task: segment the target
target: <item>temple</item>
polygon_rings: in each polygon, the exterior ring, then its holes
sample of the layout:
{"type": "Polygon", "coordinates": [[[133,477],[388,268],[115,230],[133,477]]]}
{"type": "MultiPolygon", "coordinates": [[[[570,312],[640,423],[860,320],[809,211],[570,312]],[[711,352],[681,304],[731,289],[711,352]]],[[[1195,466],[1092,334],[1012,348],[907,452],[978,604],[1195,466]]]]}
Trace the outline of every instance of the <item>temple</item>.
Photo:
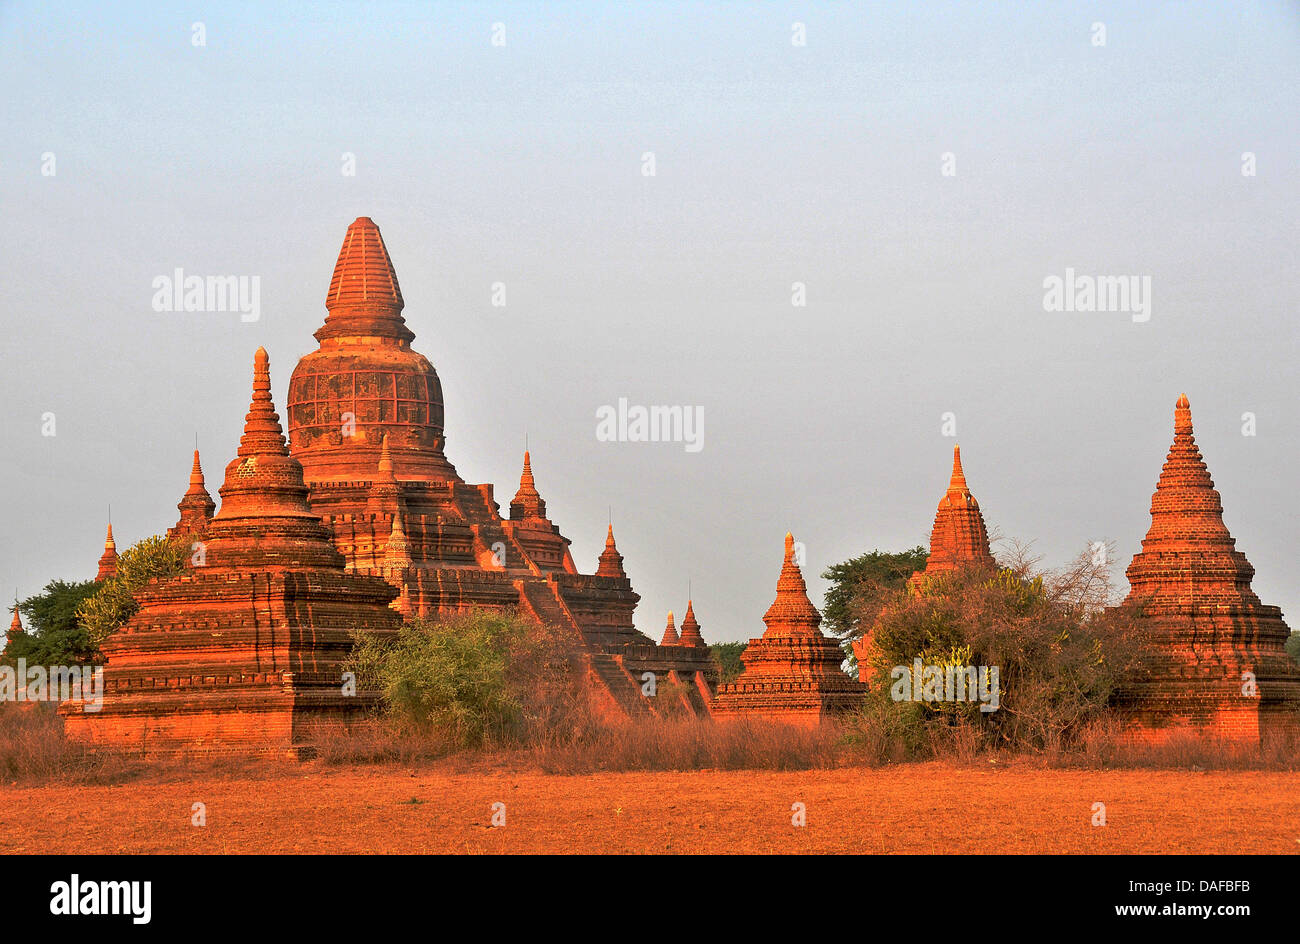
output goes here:
{"type": "MultiPolygon", "coordinates": [[[[907,585],[916,592],[922,590],[927,579],[970,568],[993,570],[997,565],[991,553],[987,531],[979,505],[968,487],[961,461],[959,445],[954,445],[952,470],[948,487],[938,506],[932,528],[929,551],[925,567],[912,575],[907,585]]],[[[860,680],[869,684],[873,681],[867,668],[870,664],[871,632],[869,627],[862,637],[851,642],[860,680]]]]}
{"type": "Polygon", "coordinates": [[[1222,503],[1195,441],[1189,402],[1183,394],[1175,406],[1174,438],[1151,501],[1151,527],[1127,570],[1130,592],[1122,606],[1139,619],[1149,659],[1144,671],[1120,692],[1120,703],[1132,711],[1140,725],[1135,735],[1144,740],[1163,740],[1175,731],[1191,729],[1241,741],[1256,741],[1273,730],[1293,732],[1300,706],[1300,670],[1284,650],[1289,631],[1279,608],[1262,604],[1251,588],[1254,570],[1224,525],[1222,503]]]}
{"type": "Polygon", "coordinates": [[[217,750],[298,751],[323,727],[342,727],[376,704],[376,695],[350,686],[343,672],[357,633],[395,633],[401,617],[389,606],[397,591],[382,578],[349,572],[328,531],[310,507],[301,464],[289,454],[272,401],[267,354],[259,348],[254,363],[253,393],[237,455],[227,466],[220,510],[207,525],[203,563],[176,577],[152,583],[137,596],[139,611],[101,646],[106,659],[102,710],[88,710],[81,700],[60,705],[69,736],[153,755],[217,750]]]}
{"type": "Polygon", "coordinates": [[[695,686],[706,685],[712,663],[675,648],[660,647],[634,627],[633,614],[639,598],[628,579],[610,527],[594,574],[580,573],[569,551],[570,541],[550,519],[534,473],[530,453],[525,451],[519,485],[503,518],[491,484],[467,485],[447,457],[443,389],[433,364],[410,347],[415,337],[402,316],[405,305],[395,270],[377,225],[363,216],[350,224],[326,296],[327,319],[314,335],[320,347],[300,359],[290,381],[287,424],[291,452],[302,464],[312,507],[330,530],[351,571],[381,575],[398,589],[397,607],[404,615],[435,617],[474,608],[513,609],[571,632],[586,649],[616,711],[632,715],[643,709],[640,678],[644,672],[676,673],[695,686]]]}
{"type": "Polygon", "coordinates": [[[912,576],[913,583],[928,577],[970,567],[994,568],[996,564],[990,550],[988,534],[979,505],[968,487],[962,466],[959,445],[954,445],[952,470],[949,485],[938,506],[931,534],[929,553],[925,568],[912,576]]]}
{"type": "Polygon", "coordinates": [[[808,597],[805,581],[794,559],[793,535],[786,533],[785,555],[777,586],[776,598],[763,617],[766,629],[761,637],[752,639],[742,655],[744,670],[734,682],[720,685],[711,712],[722,720],[744,717],[755,717],[801,726],[814,726],[835,714],[859,708],[866,687],[851,678],[840,668],[845,654],[838,643],[820,632],[821,616],[808,597]]]}
{"type": "MultiPolygon", "coordinates": [[[[306,723],[344,719],[370,696],[339,702],[331,690],[350,643],[345,627],[389,632],[402,616],[435,618],[476,608],[511,610],[568,631],[583,652],[607,713],[633,719],[660,710],[643,681],[648,675],[674,681],[679,700],[695,714],[706,715],[717,670],[704,643],[659,645],[636,629],[632,617],[638,602],[610,528],[594,574],[579,573],[560,528],[551,521],[526,450],[519,485],[504,518],[490,485],[467,485],[445,454],[443,387],[431,362],[410,347],[415,335],[404,322],[404,298],[380,231],[370,218],[358,218],[345,234],[327,293],[325,323],[314,333],[319,348],[300,358],[291,376],[286,412],[287,443],[272,406],[265,352],[258,353],[253,402],[237,460],[227,468],[219,513],[206,487],[197,449],[172,537],[192,542],[194,572],[143,593],[140,613],[103,646],[109,661],[104,712],[94,719],[72,706],[67,712],[69,733],[179,748],[207,744],[245,745],[255,736],[273,745],[298,744],[306,723]]],[[[114,573],[116,558],[111,529],[98,579],[114,573]]]]}

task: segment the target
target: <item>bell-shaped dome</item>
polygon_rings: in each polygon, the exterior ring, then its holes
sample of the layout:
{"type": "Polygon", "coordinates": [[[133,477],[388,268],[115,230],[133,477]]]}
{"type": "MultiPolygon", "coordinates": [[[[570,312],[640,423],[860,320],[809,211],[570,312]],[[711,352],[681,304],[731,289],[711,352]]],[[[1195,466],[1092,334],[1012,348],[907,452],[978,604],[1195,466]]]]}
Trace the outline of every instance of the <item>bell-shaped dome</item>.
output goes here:
{"type": "Polygon", "coordinates": [[[433,364],[409,347],[414,336],[402,317],[404,303],[396,274],[379,230],[371,219],[361,216],[348,227],[326,298],[326,323],[314,334],[321,348],[301,358],[292,375],[288,396],[287,421],[291,450],[303,466],[307,482],[369,480],[377,466],[384,438],[388,438],[395,475],[400,479],[449,480],[458,476],[443,454],[443,392],[433,364]]]}

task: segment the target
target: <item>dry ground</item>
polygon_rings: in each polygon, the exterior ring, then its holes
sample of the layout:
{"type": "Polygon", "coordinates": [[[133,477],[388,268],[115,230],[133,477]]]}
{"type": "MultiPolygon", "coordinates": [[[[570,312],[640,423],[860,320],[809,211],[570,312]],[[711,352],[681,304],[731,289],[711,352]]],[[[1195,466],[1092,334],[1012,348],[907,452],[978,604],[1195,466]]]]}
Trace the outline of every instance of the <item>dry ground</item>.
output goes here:
{"type": "Polygon", "coordinates": [[[795,772],[606,773],[570,777],[501,769],[467,770],[445,763],[425,768],[288,766],[241,772],[178,774],[114,786],[0,786],[0,851],[7,853],[479,853],[572,852],[763,853],[1296,853],[1300,852],[1300,774],[1275,772],[1111,771],[971,767],[937,763],[795,772]],[[206,804],[207,826],[190,825],[194,802],[206,804]],[[505,828],[488,825],[496,802],[506,804],[505,828]],[[1091,826],[1095,802],[1105,802],[1107,826],[1091,826]],[[790,824],[795,802],[806,806],[807,827],[790,824]]]}

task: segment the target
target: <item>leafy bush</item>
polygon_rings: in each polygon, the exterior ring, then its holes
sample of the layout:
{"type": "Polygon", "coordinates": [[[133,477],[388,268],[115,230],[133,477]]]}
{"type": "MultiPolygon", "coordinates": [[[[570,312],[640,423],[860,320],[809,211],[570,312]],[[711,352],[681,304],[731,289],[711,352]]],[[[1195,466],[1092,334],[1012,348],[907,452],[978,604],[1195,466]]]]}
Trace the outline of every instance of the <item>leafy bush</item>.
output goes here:
{"type": "Polygon", "coordinates": [[[577,643],[561,630],[531,622],[509,613],[476,610],[435,622],[417,618],[405,622],[393,640],[367,635],[360,639],[352,659],[360,684],[382,692],[388,717],[400,735],[434,736],[455,747],[478,747],[522,740],[563,724],[563,715],[579,707],[585,695],[577,643]]]}
{"type": "Polygon", "coordinates": [[[134,596],[155,579],[164,579],[179,575],[186,569],[190,550],[186,543],[161,536],[152,536],[141,541],[119,555],[116,574],[100,583],[96,592],[82,603],[77,610],[77,617],[96,650],[114,632],[127,622],[140,608],[134,596]]]}
{"type": "Polygon", "coordinates": [[[1122,678],[1135,667],[1139,657],[1138,632],[1129,615],[1097,605],[1105,597],[1104,578],[1079,563],[1055,578],[1004,569],[991,576],[980,570],[944,574],[925,580],[919,590],[900,590],[886,596],[870,633],[869,659],[863,674],[871,688],[858,725],[881,733],[907,756],[929,756],[1001,748],[1032,752],[1055,751],[1077,743],[1085,729],[1105,713],[1122,678]],[[900,666],[910,678],[916,658],[925,666],[998,667],[998,708],[985,713],[978,698],[962,701],[908,700],[900,666]]]}

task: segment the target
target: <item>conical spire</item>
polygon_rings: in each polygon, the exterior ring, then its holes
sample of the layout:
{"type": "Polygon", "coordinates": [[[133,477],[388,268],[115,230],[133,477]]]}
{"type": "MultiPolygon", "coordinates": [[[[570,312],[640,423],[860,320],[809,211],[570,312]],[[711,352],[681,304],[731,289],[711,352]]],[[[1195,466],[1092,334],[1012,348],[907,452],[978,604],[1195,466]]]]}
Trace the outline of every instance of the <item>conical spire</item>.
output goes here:
{"type": "Polygon", "coordinates": [[[528,517],[546,518],[546,507],[536,487],[531,467],[529,452],[526,450],[519,489],[510,504],[510,519],[516,520],[528,517]]]}
{"type": "Polygon", "coordinates": [[[401,513],[394,515],[389,538],[385,554],[385,565],[390,568],[404,568],[412,565],[409,542],[402,524],[402,518],[401,513]]]}
{"type": "Polygon", "coordinates": [[[12,618],[8,633],[10,638],[17,634],[23,633],[24,629],[20,617],[18,600],[15,600],[12,610],[12,618]]]}
{"type": "Polygon", "coordinates": [[[177,507],[180,513],[180,517],[176,525],[168,532],[170,537],[176,537],[201,533],[206,530],[207,522],[213,517],[215,510],[215,503],[206,488],[205,481],[200,462],[199,450],[195,448],[189,480],[189,486],[177,507]]]}
{"type": "Polygon", "coordinates": [[[1224,523],[1222,503],[1194,438],[1189,400],[1184,393],[1175,405],[1174,439],[1161,472],[1151,504],[1151,526],[1127,572],[1132,596],[1166,595],[1199,603],[1211,600],[1259,602],[1250,585],[1255,571],[1244,555],[1235,549],[1235,542],[1224,523]]]}
{"type": "Polygon", "coordinates": [[[626,579],[626,574],[623,567],[623,557],[616,548],[611,523],[608,527],[605,549],[600,556],[596,576],[626,579]]]}
{"type": "Polygon", "coordinates": [[[680,640],[681,645],[703,647],[705,643],[700,632],[700,628],[693,611],[693,601],[688,600],[688,607],[681,625],[680,640]]]}
{"type": "Polygon", "coordinates": [[[329,313],[323,326],[314,336],[319,340],[351,336],[383,337],[408,342],[414,339],[401,314],[404,302],[392,262],[378,228],[369,217],[359,217],[349,227],[337,260],[325,303],[329,313]]]}
{"type": "Polygon", "coordinates": [[[268,355],[264,348],[258,348],[254,360],[252,397],[236,458],[226,465],[225,480],[219,491],[222,498],[221,508],[208,526],[206,564],[207,569],[312,566],[342,569],[343,558],[334,547],[329,532],[310,506],[301,464],[289,455],[272,399],[268,355]]]}
{"type": "Polygon", "coordinates": [[[969,492],[961,463],[960,450],[960,446],[956,444],[954,446],[953,467],[949,487],[949,492],[957,491],[969,494],[969,492]]]}
{"type": "Polygon", "coordinates": [[[674,624],[674,614],[670,610],[667,617],[667,623],[660,645],[663,646],[675,646],[680,645],[680,640],[674,624]]]}
{"type": "Polygon", "coordinates": [[[781,636],[819,634],[821,616],[808,597],[806,585],[800,569],[794,560],[794,540],[792,534],[788,532],[785,538],[785,555],[777,586],[777,597],[762,618],[767,627],[764,636],[781,636]]]}
{"type": "Polygon", "coordinates": [[[102,580],[115,576],[117,567],[118,555],[113,535],[111,521],[107,528],[107,533],[103,553],[99,559],[96,580],[102,580]]]}
{"type": "Polygon", "coordinates": [[[236,458],[227,465],[224,484],[218,491],[224,500],[216,518],[287,515],[300,516],[311,514],[307,501],[308,492],[299,463],[290,457],[272,398],[268,356],[265,348],[259,347],[255,353],[252,396],[236,458]]]}
{"type": "Polygon", "coordinates": [[[388,444],[388,437],[384,434],[377,470],[369,490],[367,508],[373,514],[399,514],[401,509],[400,490],[394,471],[388,444]]]}
{"type": "Polygon", "coordinates": [[[987,531],[979,505],[969,489],[962,465],[959,445],[954,445],[953,463],[949,486],[938,506],[932,530],[929,555],[925,572],[931,575],[972,565],[992,568],[996,565],[990,550],[987,531]]]}

